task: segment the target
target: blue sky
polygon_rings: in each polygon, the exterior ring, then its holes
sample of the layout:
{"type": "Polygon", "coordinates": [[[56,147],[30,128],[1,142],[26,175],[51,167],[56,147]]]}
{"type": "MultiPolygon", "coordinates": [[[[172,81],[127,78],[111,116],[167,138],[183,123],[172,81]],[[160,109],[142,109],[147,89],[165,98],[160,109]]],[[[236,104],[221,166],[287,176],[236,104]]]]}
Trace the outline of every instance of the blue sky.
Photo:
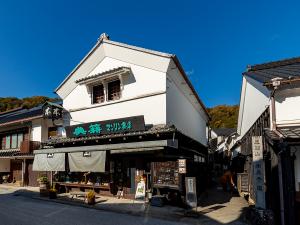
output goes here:
{"type": "Polygon", "coordinates": [[[183,66],[204,103],[209,107],[221,104],[238,104],[241,86],[241,74],[248,64],[256,64],[284,58],[300,56],[300,41],[300,2],[254,0],[250,1],[211,0],[203,1],[198,0],[172,1],[129,1],[75,1],[0,1],[0,97],[14,96],[21,97],[37,95],[55,96],[52,92],[85,55],[95,43],[100,34],[104,32],[108,33],[113,40],[161,51],[176,54],[179,58],[183,66]]]}

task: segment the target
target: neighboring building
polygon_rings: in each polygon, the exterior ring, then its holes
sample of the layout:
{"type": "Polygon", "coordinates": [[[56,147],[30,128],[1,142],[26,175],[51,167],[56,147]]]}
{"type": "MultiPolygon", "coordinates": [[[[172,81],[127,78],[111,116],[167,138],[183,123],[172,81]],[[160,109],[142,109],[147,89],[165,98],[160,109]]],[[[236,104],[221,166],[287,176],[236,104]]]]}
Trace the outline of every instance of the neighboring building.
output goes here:
{"type": "Polygon", "coordinates": [[[214,157],[213,156],[214,167],[217,177],[223,175],[223,174],[226,170],[230,169],[234,171],[239,170],[238,168],[233,167],[232,163],[234,158],[239,154],[239,150],[237,149],[232,150],[232,147],[236,144],[238,136],[237,131],[236,133],[236,128],[215,128],[211,130],[210,148],[213,153],[214,157]]]}
{"type": "MultiPolygon", "coordinates": [[[[70,172],[96,172],[88,178],[94,183],[99,184],[95,188],[106,194],[116,194],[119,189],[128,198],[134,197],[137,184],[142,176],[147,180],[145,189],[158,193],[167,193],[171,190],[182,194],[184,190],[184,179],[181,173],[197,177],[198,190],[205,188],[205,164],[207,157],[208,131],[207,127],[209,116],[204,106],[186,75],[176,56],[116,42],[110,40],[104,33],[93,48],[66,78],[55,92],[62,98],[65,111],[66,138],[51,140],[43,144],[49,148],[35,151],[35,162],[41,166],[43,160],[50,161],[52,156],[64,162],[65,152],[68,156],[70,172]],[[182,160],[180,166],[178,159],[186,159],[186,169],[182,160]],[[98,162],[91,162],[93,157],[97,157],[98,162]]],[[[60,187],[73,188],[78,186],[81,182],[85,183],[82,187],[88,187],[81,174],[75,178],[73,173],[66,176],[61,173],[56,178],[60,187]],[[66,180],[74,181],[66,184],[66,180]]],[[[54,165],[51,169],[37,166],[36,170],[54,170],[65,171],[65,166],[54,165]]]]}
{"type": "Polygon", "coordinates": [[[272,209],[277,220],[284,224],[293,224],[300,223],[299,216],[298,221],[295,215],[300,215],[299,200],[300,194],[299,190],[300,182],[300,107],[300,58],[294,58],[285,60],[257,65],[249,67],[243,75],[243,80],[241,96],[238,126],[239,140],[241,152],[246,158],[245,171],[249,176],[249,190],[250,196],[255,202],[256,206],[267,209],[272,209]],[[254,136],[258,136],[258,138],[253,139],[254,136]]]}
{"type": "MultiPolygon", "coordinates": [[[[0,149],[0,177],[3,183],[3,177],[8,178],[7,182],[14,182],[14,183],[26,186],[37,186],[38,173],[32,171],[33,157],[34,159],[33,150],[40,148],[40,143],[43,141],[48,140],[49,135],[55,135],[57,128],[49,121],[43,118],[43,105],[31,109],[19,108],[5,112],[0,113],[0,138],[1,142],[0,149]]],[[[52,103],[46,103],[45,106],[52,103]]]]}

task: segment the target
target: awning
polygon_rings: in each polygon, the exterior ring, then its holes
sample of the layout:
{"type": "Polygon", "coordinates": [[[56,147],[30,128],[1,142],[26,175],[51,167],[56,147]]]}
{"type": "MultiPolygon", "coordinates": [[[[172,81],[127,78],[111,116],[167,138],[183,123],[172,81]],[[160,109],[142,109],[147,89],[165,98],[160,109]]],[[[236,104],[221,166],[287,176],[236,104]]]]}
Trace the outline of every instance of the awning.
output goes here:
{"type": "Polygon", "coordinates": [[[65,153],[46,153],[44,154],[36,154],[34,157],[33,167],[33,171],[65,171],[65,153]]]}
{"type": "Polygon", "coordinates": [[[68,153],[69,166],[71,172],[105,172],[106,151],[110,151],[112,154],[141,152],[162,150],[166,147],[178,149],[178,140],[174,139],[175,140],[161,140],[153,141],[135,142],[129,143],[111,144],[101,145],[83,146],[75,147],[53,148],[43,149],[34,151],[35,157],[34,159],[33,170],[38,171],[65,171],[65,154],[68,153]],[[53,156],[53,158],[49,158],[49,156],[53,156]]]}
{"type": "Polygon", "coordinates": [[[105,172],[106,151],[93,151],[91,152],[78,152],[68,153],[69,165],[70,171],[73,172],[88,172],[86,171],[95,172],[105,172]]]}
{"type": "Polygon", "coordinates": [[[144,150],[147,151],[152,149],[156,150],[156,148],[163,147],[168,147],[178,149],[178,141],[179,140],[176,139],[172,140],[168,140],[146,141],[136,142],[126,143],[114,144],[96,145],[84,146],[74,147],[52,148],[43,149],[37,150],[34,151],[34,154],[56,153],[65,153],[93,151],[102,151],[121,152],[126,152],[126,150],[130,150],[130,152],[133,152],[133,150],[138,151],[144,150]]]}

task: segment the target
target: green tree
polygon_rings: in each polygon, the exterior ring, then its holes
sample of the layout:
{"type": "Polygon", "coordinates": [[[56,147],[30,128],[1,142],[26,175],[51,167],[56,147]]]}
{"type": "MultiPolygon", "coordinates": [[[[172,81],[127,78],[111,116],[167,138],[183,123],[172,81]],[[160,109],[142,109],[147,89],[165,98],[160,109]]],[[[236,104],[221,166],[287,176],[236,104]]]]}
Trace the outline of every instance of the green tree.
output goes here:
{"type": "Polygon", "coordinates": [[[49,101],[54,102],[59,100],[59,98],[51,98],[43,96],[31,96],[33,97],[28,97],[21,99],[14,97],[10,97],[0,98],[0,112],[3,112],[18,108],[20,107],[25,108],[32,108],[44,103],[44,102],[49,101]]]}
{"type": "Polygon", "coordinates": [[[239,110],[239,106],[237,105],[231,105],[233,106],[227,105],[219,105],[212,108],[209,108],[208,111],[212,119],[210,124],[212,128],[235,128],[237,127],[237,123],[239,110]]]}

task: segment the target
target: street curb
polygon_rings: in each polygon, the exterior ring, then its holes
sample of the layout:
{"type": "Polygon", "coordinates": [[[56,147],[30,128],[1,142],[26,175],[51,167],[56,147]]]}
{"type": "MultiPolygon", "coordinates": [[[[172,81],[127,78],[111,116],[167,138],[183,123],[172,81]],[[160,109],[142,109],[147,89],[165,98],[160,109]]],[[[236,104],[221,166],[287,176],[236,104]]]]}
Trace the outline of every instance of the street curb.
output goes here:
{"type": "MultiPolygon", "coordinates": [[[[147,214],[146,212],[135,212],[128,210],[123,210],[108,208],[102,208],[95,206],[74,202],[61,200],[55,199],[51,199],[40,197],[30,197],[33,199],[42,201],[53,202],[61,204],[69,205],[74,206],[81,207],[98,210],[100,211],[104,211],[117,213],[129,215],[143,217],[147,216],[150,217],[157,219],[161,219],[163,220],[179,222],[183,219],[185,218],[185,219],[189,218],[190,219],[194,219],[192,218],[183,216],[177,215],[179,214],[167,215],[163,215],[161,214],[159,215],[151,213],[147,214]]],[[[193,221],[189,221],[190,224],[193,221]]]]}

